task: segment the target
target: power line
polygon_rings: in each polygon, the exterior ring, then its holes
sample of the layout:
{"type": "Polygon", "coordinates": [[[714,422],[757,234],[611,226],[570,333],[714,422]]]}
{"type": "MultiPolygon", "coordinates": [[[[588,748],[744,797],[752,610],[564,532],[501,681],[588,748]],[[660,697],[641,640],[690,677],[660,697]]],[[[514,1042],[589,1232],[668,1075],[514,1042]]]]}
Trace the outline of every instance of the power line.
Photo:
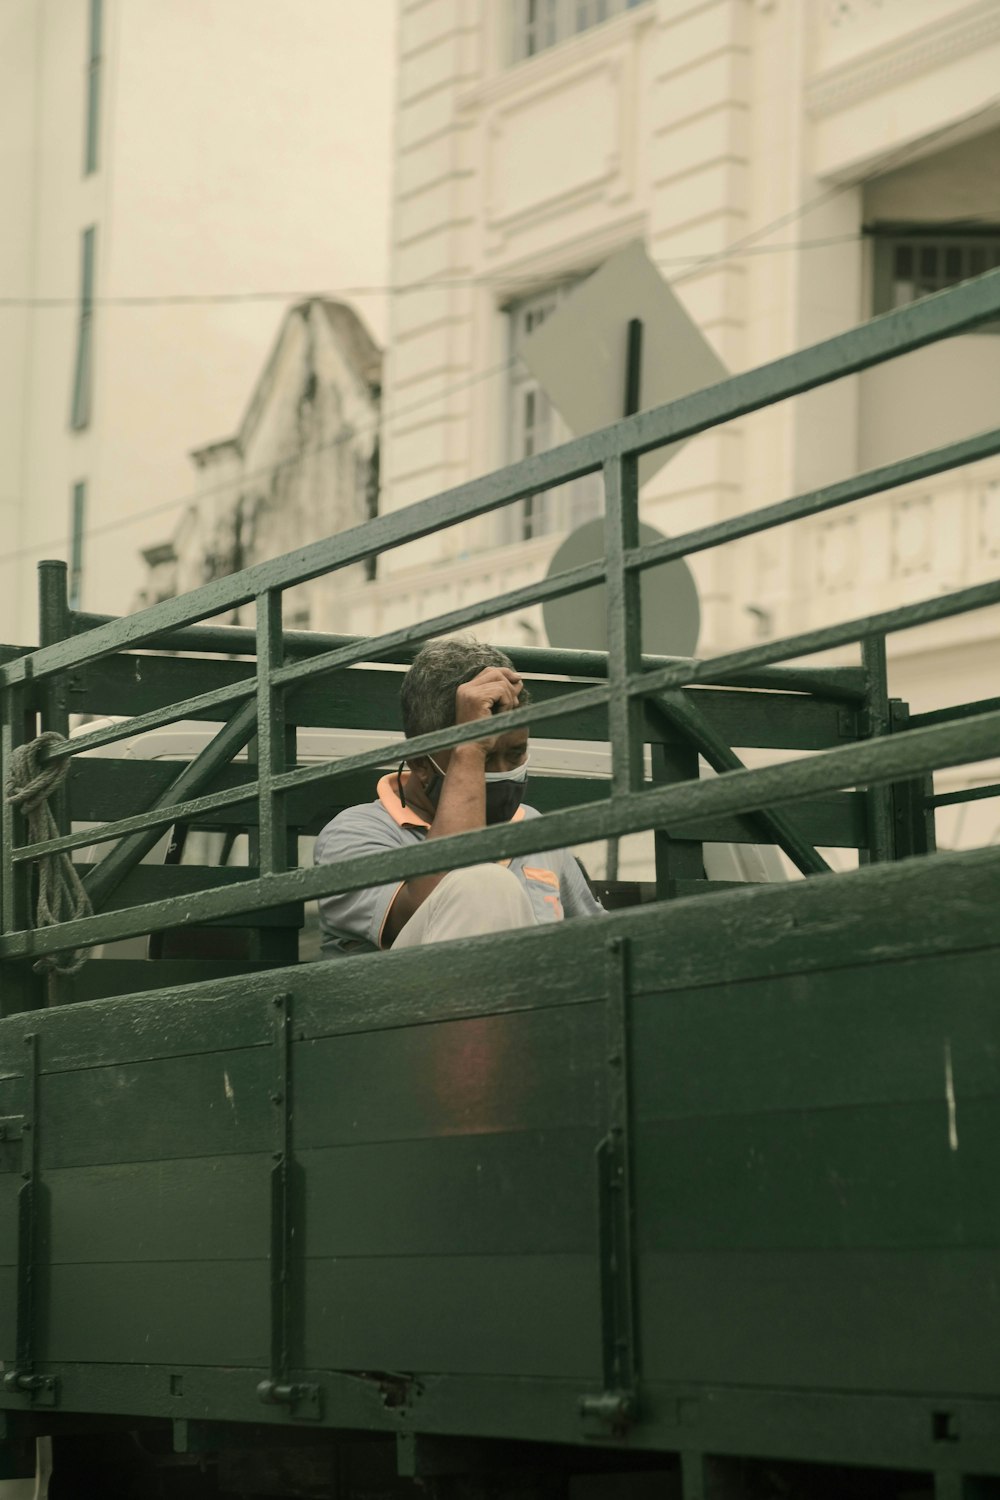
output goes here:
{"type": "MultiPolygon", "coordinates": [[[[402,296],[426,290],[502,283],[503,287],[538,284],[537,274],[498,278],[493,272],[474,275],[430,278],[410,283],[360,284],[332,288],[271,290],[208,293],[143,294],[92,298],[93,307],[147,308],[152,307],[234,305],[265,302],[298,303],[320,299],[331,300],[372,295],[402,296]]],[[[708,254],[657,258],[654,263],[660,268],[679,267],[699,271],[717,259],[730,260],[753,256],[822,249],[849,243],[857,243],[873,238],[869,230],[813,239],[762,245],[745,243],[740,249],[725,249],[708,254]]],[[[30,310],[78,308],[79,297],[61,297],[0,297],[0,307],[30,310]]],[[[990,212],[942,224],[942,230],[960,231],[963,226],[987,226],[995,224],[1000,214],[1000,206],[990,212]]],[[[774,225],[752,232],[757,235],[773,232],[774,225]]],[[[673,281],[686,280],[683,270],[673,281]]]]}
{"type": "MultiPolygon", "coordinates": [[[[105,522],[82,533],[84,541],[116,531],[158,514],[183,509],[192,509],[213,496],[274,474],[294,458],[334,448],[358,436],[384,431],[408,414],[486,380],[492,379],[510,369],[516,360],[510,358],[391,413],[383,413],[377,421],[313,447],[199,493],[163,502],[117,520],[105,522]]],[[[857,186],[851,181],[834,185],[717,251],[698,257],[679,257],[688,268],[672,279],[672,285],[685,280],[707,266],[717,265],[745,254],[824,247],[867,239],[865,234],[852,233],[815,240],[768,246],[756,243],[769,234],[786,227],[857,186]]],[[[898,149],[880,162],[879,176],[960,128],[993,110],[1000,102],[1000,92],[974,112],[898,149]]],[[[49,548],[62,549],[70,542],[65,534],[58,540],[53,539],[0,554],[0,564],[38,555],[49,548]]],[[[444,278],[408,284],[407,291],[463,282],[444,278]]],[[[247,299],[250,295],[290,298],[288,293],[232,294],[233,299],[247,299]]],[[[401,288],[382,287],[367,289],[400,293],[401,288]]],[[[496,278],[469,277],[464,284],[496,278]]],[[[537,275],[517,279],[538,283],[537,275]]],[[[0,299],[0,306],[12,305],[9,300],[0,299]]],[[[228,294],[219,294],[218,300],[229,300],[228,294]]],[[[511,280],[504,277],[504,286],[511,285],[511,280]]],[[[658,266],[670,263],[659,259],[658,266]]]]}
{"type": "MultiPolygon", "coordinates": [[[[328,299],[374,295],[402,296],[431,289],[493,284],[501,280],[504,287],[538,282],[538,274],[499,278],[491,272],[476,275],[427,278],[410,283],[360,284],[310,290],[268,289],[209,293],[141,294],[92,298],[93,307],[138,307],[227,305],[257,302],[299,302],[321,298],[328,299]]],[[[822,248],[864,239],[864,234],[849,233],[808,241],[785,242],[773,245],[749,246],[740,251],[718,252],[728,259],[743,255],[779,253],[822,248]]],[[[32,309],[78,308],[80,299],[75,296],[40,296],[36,297],[0,297],[0,307],[32,309]]],[[[711,261],[712,255],[658,258],[655,263],[661,268],[676,266],[698,269],[711,261]]]]}

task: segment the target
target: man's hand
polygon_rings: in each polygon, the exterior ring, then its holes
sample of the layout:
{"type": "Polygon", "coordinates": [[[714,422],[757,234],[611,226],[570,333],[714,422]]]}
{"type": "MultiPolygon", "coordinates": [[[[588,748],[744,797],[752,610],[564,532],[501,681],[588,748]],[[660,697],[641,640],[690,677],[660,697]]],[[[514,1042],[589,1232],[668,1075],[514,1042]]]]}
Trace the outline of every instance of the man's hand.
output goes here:
{"type": "MultiPolygon", "coordinates": [[[[456,725],[466,724],[517,708],[523,682],[515,670],[503,667],[487,667],[468,682],[459,686],[456,693],[456,725]]],[[[497,740],[493,737],[474,742],[486,755],[494,746],[497,740]]]]}

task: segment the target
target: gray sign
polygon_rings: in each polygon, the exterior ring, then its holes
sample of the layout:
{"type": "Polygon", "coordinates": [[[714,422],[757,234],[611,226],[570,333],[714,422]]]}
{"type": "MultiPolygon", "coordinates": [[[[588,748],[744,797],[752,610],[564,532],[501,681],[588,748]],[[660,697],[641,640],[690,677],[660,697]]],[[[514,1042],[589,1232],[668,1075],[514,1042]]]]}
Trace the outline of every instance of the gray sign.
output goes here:
{"type": "MultiPolygon", "coordinates": [[[[639,319],[643,325],[639,410],[647,410],[726,379],[727,369],[648,256],[642,243],[637,240],[609,259],[571,294],[522,344],[522,358],[574,434],[580,436],[618,421],[624,414],[627,331],[630,320],[639,319]]],[[[678,443],[643,456],[639,468],[640,483],[645,483],[683,444],[678,443]]]]}
{"type": "MultiPolygon", "coordinates": [[[[700,607],[695,581],[685,559],[677,559],[648,570],[641,575],[642,649],[644,654],[689,657],[694,655],[700,630],[700,607]]],[[[569,649],[606,651],[608,647],[606,586],[602,584],[542,603],[543,617],[550,645],[569,649]]],[[[553,557],[547,572],[550,577],[606,556],[603,520],[594,520],[579,527],[566,538],[553,557]]],[[[662,540],[662,534],[648,524],[639,523],[639,544],[662,540]]]]}

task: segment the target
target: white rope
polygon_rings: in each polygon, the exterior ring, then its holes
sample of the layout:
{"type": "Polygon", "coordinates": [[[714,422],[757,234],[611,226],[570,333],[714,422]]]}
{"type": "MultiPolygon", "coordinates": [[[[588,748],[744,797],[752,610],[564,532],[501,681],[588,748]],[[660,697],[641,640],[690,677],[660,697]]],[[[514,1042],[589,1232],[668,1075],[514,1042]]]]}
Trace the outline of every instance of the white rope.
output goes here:
{"type": "MultiPolygon", "coordinates": [[[[49,746],[65,743],[63,735],[50,731],[15,749],[11,757],[6,793],[8,803],[20,808],[26,819],[29,843],[35,844],[59,837],[60,832],[49,804],[49,798],[65,779],[69,768],[69,756],[43,762],[43,753],[49,746]]],[[[38,857],[38,896],[36,912],[36,929],[50,927],[92,914],[91,902],[73,864],[71,852],[63,850],[38,857]]],[[[81,969],[90,953],[87,948],[42,957],[34,966],[37,971],[70,975],[81,969]]]]}

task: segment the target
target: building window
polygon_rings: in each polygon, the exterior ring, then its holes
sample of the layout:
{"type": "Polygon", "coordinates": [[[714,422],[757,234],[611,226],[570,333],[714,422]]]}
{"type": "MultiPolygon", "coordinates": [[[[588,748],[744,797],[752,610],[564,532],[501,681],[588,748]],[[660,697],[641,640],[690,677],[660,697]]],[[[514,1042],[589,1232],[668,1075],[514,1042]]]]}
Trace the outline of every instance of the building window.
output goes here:
{"type": "Polygon", "coordinates": [[[89,0],[89,37],[86,94],[85,149],[84,173],[88,175],[98,171],[99,157],[100,99],[102,53],[103,0],[89,0]]]}
{"type": "MultiPolygon", "coordinates": [[[[512,462],[529,457],[568,440],[573,436],[519,355],[525,340],[551,315],[572,289],[567,283],[511,304],[508,310],[512,364],[508,393],[509,425],[508,458],[512,462]]],[[[603,513],[603,496],[600,475],[590,475],[507,506],[500,513],[500,544],[529,540],[542,535],[566,531],[603,513]]]]}
{"type": "Polygon", "coordinates": [[[68,601],[70,609],[80,610],[82,595],[83,549],[86,503],[86,481],[78,481],[72,487],[69,571],[68,584],[68,601]]]}
{"type": "Polygon", "coordinates": [[[92,226],[83,232],[81,244],[81,277],[77,345],[71,411],[71,427],[75,430],[85,429],[90,423],[92,398],[93,325],[93,308],[96,228],[92,226]]]}
{"type": "MultiPolygon", "coordinates": [[[[992,227],[981,233],[949,234],[932,227],[913,226],[889,231],[874,230],[875,255],[873,312],[879,315],[1000,266],[1000,227],[992,227]]],[[[1000,324],[991,322],[978,331],[1000,332],[1000,324]]]]}
{"type": "Polygon", "coordinates": [[[508,53],[510,64],[517,64],[588,29],[600,24],[614,16],[648,2],[648,0],[508,0],[509,24],[510,29],[508,53]]]}

